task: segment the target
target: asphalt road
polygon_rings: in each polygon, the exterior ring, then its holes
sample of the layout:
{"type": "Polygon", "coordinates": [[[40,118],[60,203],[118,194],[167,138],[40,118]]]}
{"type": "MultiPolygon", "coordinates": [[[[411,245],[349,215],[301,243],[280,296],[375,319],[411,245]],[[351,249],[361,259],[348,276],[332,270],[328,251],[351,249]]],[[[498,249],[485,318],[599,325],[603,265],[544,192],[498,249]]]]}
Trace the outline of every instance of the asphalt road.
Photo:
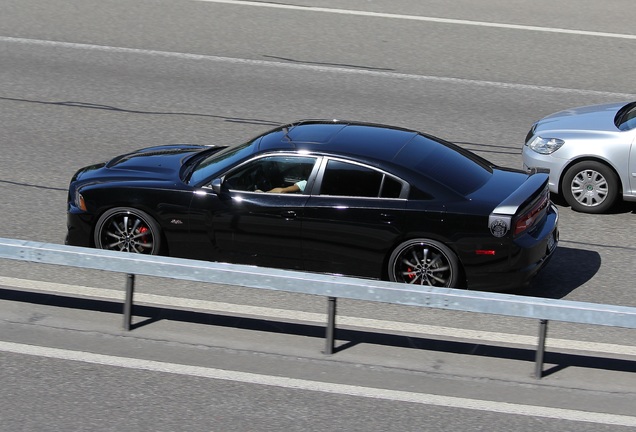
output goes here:
{"type": "MultiPolygon", "coordinates": [[[[237,144],[277,124],[304,118],[338,118],[380,122],[420,129],[455,142],[499,164],[520,168],[522,140],[534,119],[571,106],[635,99],[636,87],[632,73],[636,39],[630,0],[535,2],[463,1],[295,1],[293,5],[261,2],[163,0],[0,0],[0,119],[2,211],[0,237],[59,243],[64,242],[66,187],[75,169],[139,147],[175,142],[237,144]]],[[[557,343],[548,362],[549,374],[538,383],[531,379],[533,348],[526,340],[537,335],[537,323],[505,318],[345,302],[339,308],[350,324],[339,336],[342,349],[333,357],[321,355],[323,329],[310,318],[326,310],[320,298],[141,279],[138,292],[165,296],[164,301],[139,310],[139,325],[130,334],[119,331],[121,318],[117,304],[64,294],[83,286],[122,292],[122,276],[2,261],[0,265],[0,380],[5,396],[0,404],[0,430],[441,430],[615,430],[636,425],[633,409],[635,399],[634,331],[552,323],[550,337],[580,344],[557,343]],[[175,297],[217,301],[217,310],[183,311],[173,305],[175,297]],[[276,317],[279,310],[295,311],[296,315],[276,317]],[[500,413],[504,401],[515,405],[500,413]],[[220,306],[237,305],[233,312],[220,306]]],[[[561,242],[556,257],[523,295],[634,306],[634,204],[623,204],[610,215],[582,215],[560,206],[561,242]]]]}

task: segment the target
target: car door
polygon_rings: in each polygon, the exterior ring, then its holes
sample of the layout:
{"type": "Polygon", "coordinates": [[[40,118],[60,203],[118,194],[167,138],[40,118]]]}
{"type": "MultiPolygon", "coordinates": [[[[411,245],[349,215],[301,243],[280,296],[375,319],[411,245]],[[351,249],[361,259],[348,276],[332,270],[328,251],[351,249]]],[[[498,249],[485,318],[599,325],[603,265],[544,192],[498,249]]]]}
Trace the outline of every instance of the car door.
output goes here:
{"type": "Polygon", "coordinates": [[[307,270],[367,277],[381,278],[383,271],[383,265],[386,255],[401,236],[403,231],[408,185],[399,179],[377,169],[354,162],[328,157],[323,163],[311,194],[305,206],[302,229],[303,244],[302,248],[304,265],[307,270]]]}
{"type": "Polygon", "coordinates": [[[199,231],[204,235],[209,248],[208,254],[216,260],[273,267],[296,269],[301,268],[301,225],[303,210],[308,196],[299,190],[294,193],[269,192],[275,188],[285,188],[306,180],[317,158],[289,155],[259,156],[231,170],[220,179],[220,189],[204,188],[196,193],[191,205],[191,226],[199,226],[199,231]]]}

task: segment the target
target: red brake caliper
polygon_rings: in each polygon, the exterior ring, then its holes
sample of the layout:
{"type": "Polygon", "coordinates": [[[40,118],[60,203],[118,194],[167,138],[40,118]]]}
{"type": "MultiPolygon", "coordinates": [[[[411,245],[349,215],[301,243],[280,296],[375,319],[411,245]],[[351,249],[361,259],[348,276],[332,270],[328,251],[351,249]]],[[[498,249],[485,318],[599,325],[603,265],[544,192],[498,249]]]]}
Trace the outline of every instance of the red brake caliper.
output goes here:
{"type": "MultiPolygon", "coordinates": [[[[143,234],[149,231],[149,230],[147,227],[143,226],[137,230],[141,234],[143,234]]],[[[141,240],[142,243],[147,243],[147,239],[148,240],[146,235],[142,235],[141,240]]]]}
{"type": "Polygon", "coordinates": [[[408,274],[407,277],[411,280],[415,279],[417,277],[414,273],[413,275],[413,269],[409,267],[407,270],[408,274]]]}

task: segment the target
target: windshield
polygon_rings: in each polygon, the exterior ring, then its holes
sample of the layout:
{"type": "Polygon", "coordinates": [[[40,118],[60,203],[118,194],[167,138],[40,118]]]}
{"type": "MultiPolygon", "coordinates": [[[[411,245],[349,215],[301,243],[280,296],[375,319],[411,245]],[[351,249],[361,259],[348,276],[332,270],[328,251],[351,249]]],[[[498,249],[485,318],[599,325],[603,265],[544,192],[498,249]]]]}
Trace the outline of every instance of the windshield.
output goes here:
{"type": "Polygon", "coordinates": [[[254,150],[254,141],[250,141],[235,147],[229,147],[217,153],[211,155],[196,162],[189,177],[188,184],[195,185],[205,180],[210,179],[214,176],[222,172],[228,167],[252,154],[254,150]]]}

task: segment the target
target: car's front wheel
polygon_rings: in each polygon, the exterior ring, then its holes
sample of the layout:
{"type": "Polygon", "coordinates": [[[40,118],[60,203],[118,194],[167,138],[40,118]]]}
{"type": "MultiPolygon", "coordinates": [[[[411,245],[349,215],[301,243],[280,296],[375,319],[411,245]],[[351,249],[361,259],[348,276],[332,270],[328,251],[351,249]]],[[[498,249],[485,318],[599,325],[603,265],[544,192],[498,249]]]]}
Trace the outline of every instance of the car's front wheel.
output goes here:
{"type": "Polygon", "coordinates": [[[602,163],[594,161],[583,161],[572,166],[564,175],[561,189],[564,198],[569,205],[576,211],[588,213],[603,213],[610,209],[614,204],[618,194],[619,186],[617,177],[613,170],[606,165],[602,163]]]}
{"type": "Polygon", "coordinates": [[[456,287],[459,281],[460,267],[456,255],[445,245],[437,241],[429,239],[412,239],[401,244],[394,250],[389,259],[388,273],[390,281],[439,287],[456,287]]]}
{"type": "Polygon", "coordinates": [[[136,253],[157,255],[161,249],[161,235],[159,226],[153,218],[145,212],[133,208],[123,207],[119,207],[108,210],[99,218],[95,227],[94,236],[94,240],[96,248],[136,253]]]}

